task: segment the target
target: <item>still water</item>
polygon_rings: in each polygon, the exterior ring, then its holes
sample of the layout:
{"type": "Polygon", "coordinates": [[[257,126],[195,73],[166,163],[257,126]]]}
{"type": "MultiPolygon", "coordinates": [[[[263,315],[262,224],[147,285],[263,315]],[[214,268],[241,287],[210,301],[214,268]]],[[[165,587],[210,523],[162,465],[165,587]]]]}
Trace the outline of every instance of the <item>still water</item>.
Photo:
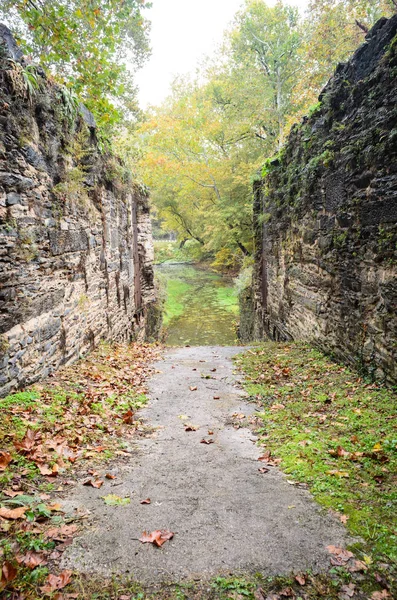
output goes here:
{"type": "Polygon", "coordinates": [[[209,270],[190,264],[170,264],[164,263],[156,267],[157,272],[162,280],[167,292],[163,325],[166,334],[165,341],[166,345],[170,346],[187,345],[233,345],[237,343],[236,330],[236,322],[238,318],[238,303],[237,294],[231,278],[217,274],[209,270]]]}

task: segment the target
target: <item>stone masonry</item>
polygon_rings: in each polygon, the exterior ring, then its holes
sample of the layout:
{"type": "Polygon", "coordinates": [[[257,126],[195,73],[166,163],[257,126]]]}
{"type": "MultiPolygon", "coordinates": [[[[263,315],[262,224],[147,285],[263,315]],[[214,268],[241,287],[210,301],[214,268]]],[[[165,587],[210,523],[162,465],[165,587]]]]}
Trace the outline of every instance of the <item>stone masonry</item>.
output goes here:
{"type": "Polygon", "coordinates": [[[347,64],[341,64],[320,96],[318,104],[302,122],[294,127],[282,152],[264,166],[263,179],[255,184],[256,245],[255,305],[256,315],[255,337],[266,335],[278,340],[299,339],[313,343],[328,353],[356,366],[365,374],[390,382],[397,382],[397,58],[397,16],[378,22],[347,64]]]}
{"type": "Polygon", "coordinates": [[[66,89],[51,82],[40,68],[28,64],[5,26],[0,25],[0,343],[0,396],[47,376],[61,365],[70,363],[93,347],[101,340],[129,340],[144,336],[148,308],[154,302],[153,271],[153,251],[147,194],[130,181],[128,172],[117,157],[101,153],[98,148],[96,126],[92,116],[66,89]]]}

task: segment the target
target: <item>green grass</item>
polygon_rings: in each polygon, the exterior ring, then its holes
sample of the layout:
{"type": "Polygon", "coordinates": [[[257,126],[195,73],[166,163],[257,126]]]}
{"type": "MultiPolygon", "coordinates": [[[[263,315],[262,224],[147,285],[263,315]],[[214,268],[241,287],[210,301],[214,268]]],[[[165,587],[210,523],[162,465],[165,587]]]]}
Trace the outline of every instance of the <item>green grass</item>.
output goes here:
{"type": "Polygon", "coordinates": [[[191,289],[190,285],[180,279],[167,279],[167,293],[164,311],[163,323],[165,326],[174,318],[178,317],[183,314],[185,307],[183,300],[183,296],[191,289]]]}
{"type": "Polygon", "coordinates": [[[237,289],[233,287],[216,287],[217,298],[219,305],[223,308],[229,311],[237,316],[239,313],[239,309],[238,296],[237,289]]]}
{"type": "Polygon", "coordinates": [[[376,386],[361,380],[357,374],[345,367],[335,363],[318,351],[302,344],[278,344],[269,342],[245,353],[236,359],[236,363],[245,373],[245,387],[251,397],[261,405],[260,444],[281,460],[280,467],[294,481],[307,483],[313,495],[320,504],[338,513],[352,534],[362,537],[365,541],[359,550],[369,563],[383,561],[394,563],[397,559],[397,529],[396,525],[397,503],[397,442],[396,419],[397,394],[394,390],[376,386]]]}

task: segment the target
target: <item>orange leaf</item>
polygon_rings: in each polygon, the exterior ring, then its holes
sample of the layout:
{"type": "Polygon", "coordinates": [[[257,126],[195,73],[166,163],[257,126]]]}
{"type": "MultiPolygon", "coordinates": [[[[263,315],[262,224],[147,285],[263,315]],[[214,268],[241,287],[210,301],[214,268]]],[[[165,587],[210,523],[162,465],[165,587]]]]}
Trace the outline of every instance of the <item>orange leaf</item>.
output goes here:
{"type": "Polygon", "coordinates": [[[48,575],[46,581],[46,585],[40,588],[42,592],[46,594],[50,594],[56,590],[64,588],[70,582],[72,571],[65,570],[58,576],[52,574],[48,575]]]}
{"type": "Polygon", "coordinates": [[[130,408],[123,416],[122,418],[124,423],[127,424],[132,424],[133,422],[133,418],[134,414],[132,410],[130,408]]]}
{"type": "Polygon", "coordinates": [[[29,551],[23,556],[18,556],[17,559],[20,564],[24,564],[27,568],[33,569],[38,566],[42,566],[47,564],[46,555],[43,553],[33,551],[29,551]]]}
{"type": "Polygon", "coordinates": [[[140,503],[143,504],[150,504],[151,502],[150,498],[146,498],[148,499],[141,500],[140,503]]]}
{"type": "Polygon", "coordinates": [[[104,482],[103,480],[98,480],[88,479],[83,482],[83,485],[87,486],[91,486],[98,489],[101,487],[104,482]]]}
{"type": "Polygon", "coordinates": [[[5,451],[0,451],[0,471],[4,471],[12,460],[11,454],[5,451]]]}
{"type": "Polygon", "coordinates": [[[174,533],[167,530],[156,530],[150,533],[144,531],[139,541],[143,543],[151,543],[156,546],[160,547],[168,540],[173,539],[174,533]]]}
{"type": "Polygon", "coordinates": [[[299,574],[295,576],[295,580],[302,586],[306,584],[306,578],[304,574],[299,574]]]}
{"type": "Polygon", "coordinates": [[[1,575],[0,585],[0,589],[6,587],[8,583],[14,580],[17,574],[17,569],[9,562],[7,561],[3,563],[1,575]]]}
{"type": "Polygon", "coordinates": [[[210,444],[214,443],[214,440],[212,439],[207,439],[203,438],[200,443],[207,444],[207,445],[210,444]]]}
{"type": "Polygon", "coordinates": [[[28,428],[26,431],[25,435],[21,441],[15,441],[14,444],[15,448],[20,451],[28,453],[32,450],[35,443],[36,434],[32,429],[28,428]]]}
{"type": "Polygon", "coordinates": [[[186,424],[185,429],[186,432],[195,431],[199,429],[199,426],[197,426],[190,424],[186,424]]]}
{"type": "Polygon", "coordinates": [[[6,519],[17,519],[22,518],[24,517],[24,513],[28,510],[28,507],[20,507],[13,509],[8,509],[4,507],[0,507],[0,517],[2,517],[6,519]]]}

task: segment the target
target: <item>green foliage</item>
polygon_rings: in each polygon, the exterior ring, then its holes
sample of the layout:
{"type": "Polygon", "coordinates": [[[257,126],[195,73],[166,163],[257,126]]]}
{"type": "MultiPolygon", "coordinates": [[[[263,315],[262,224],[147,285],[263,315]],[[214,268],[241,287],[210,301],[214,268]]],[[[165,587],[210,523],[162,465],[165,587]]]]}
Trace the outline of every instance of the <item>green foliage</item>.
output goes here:
{"type": "MultiPolygon", "coordinates": [[[[108,130],[123,119],[123,114],[136,112],[135,88],[132,74],[149,55],[148,36],[148,25],[143,16],[143,11],[148,5],[138,0],[126,0],[122,2],[115,0],[80,0],[76,3],[65,0],[42,0],[38,2],[27,2],[23,0],[3,0],[0,9],[0,17],[8,23],[23,45],[25,52],[29,54],[60,82],[68,84],[94,114],[101,126],[108,130]]],[[[36,88],[33,74],[27,70],[25,80],[30,94],[36,88]]]]}
{"type": "Polygon", "coordinates": [[[397,466],[397,453],[392,415],[396,399],[395,391],[364,382],[348,368],[332,362],[320,352],[302,344],[276,344],[270,342],[240,357],[237,362],[247,374],[246,389],[255,400],[261,403],[263,424],[260,443],[281,459],[281,468],[294,481],[308,483],[315,498],[323,505],[344,515],[351,532],[365,539],[367,543],[360,549],[376,560],[395,560],[397,556],[397,540],[393,528],[397,499],[393,479],[397,466]]]}

